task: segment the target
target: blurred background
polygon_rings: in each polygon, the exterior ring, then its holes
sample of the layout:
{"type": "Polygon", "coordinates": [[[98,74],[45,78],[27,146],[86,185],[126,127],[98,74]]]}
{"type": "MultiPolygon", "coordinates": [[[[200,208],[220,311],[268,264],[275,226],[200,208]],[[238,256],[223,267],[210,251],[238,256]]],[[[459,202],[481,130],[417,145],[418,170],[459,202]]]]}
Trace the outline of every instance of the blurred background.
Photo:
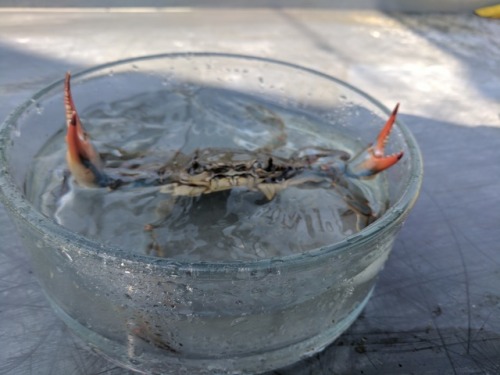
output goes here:
{"type": "Polygon", "coordinates": [[[148,0],[144,1],[130,0],[121,1],[117,5],[117,1],[109,0],[100,1],[96,0],[85,1],[77,0],[66,1],[62,0],[44,0],[40,1],[16,0],[4,0],[0,6],[21,8],[30,7],[82,7],[86,8],[93,7],[120,8],[133,7],[137,8],[152,7],[189,7],[204,8],[209,7],[232,8],[267,8],[286,7],[340,9],[359,9],[364,10],[368,9],[384,11],[427,12],[458,12],[471,11],[479,7],[495,4],[495,1],[479,0],[407,0],[310,0],[254,0],[185,0],[148,0]]]}
{"type": "MultiPolygon", "coordinates": [[[[330,74],[364,90],[389,107],[401,102],[400,119],[407,124],[418,140],[424,157],[425,175],[421,197],[401,233],[370,302],[354,325],[323,352],[288,368],[271,372],[277,375],[340,374],[500,374],[500,136],[500,19],[479,17],[473,11],[498,1],[454,0],[254,1],[122,1],[118,7],[114,1],[4,1],[0,2],[0,121],[37,91],[71,71],[75,72],[99,64],[136,56],[169,52],[200,51],[239,53],[288,61],[330,74]]],[[[85,348],[52,312],[31,272],[30,262],[4,210],[0,207],[0,374],[121,374],[128,373],[85,348]]]]}

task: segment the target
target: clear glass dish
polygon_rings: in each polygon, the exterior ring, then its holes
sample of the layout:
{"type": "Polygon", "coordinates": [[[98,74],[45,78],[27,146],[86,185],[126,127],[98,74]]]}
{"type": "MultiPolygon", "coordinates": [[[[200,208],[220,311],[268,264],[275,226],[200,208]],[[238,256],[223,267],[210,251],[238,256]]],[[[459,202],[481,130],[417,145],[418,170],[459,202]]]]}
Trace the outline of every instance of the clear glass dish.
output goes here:
{"type": "MultiPolygon", "coordinates": [[[[389,152],[403,150],[405,154],[398,164],[384,172],[389,191],[390,204],[383,216],[364,229],[340,241],[308,252],[252,261],[202,262],[184,262],[132,253],[88,239],[61,226],[39,212],[26,196],[26,176],[36,154],[49,138],[64,127],[63,84],[61,80],[40,91],[8,117],[0,129],[0,197],[20,233],[42,287],[56,312],[77,335],[105,356],[125,367],[144,373],[163,374],[242,374],[262,372],[287,365],[320,351],[342,333],[357,317],[369,299],[378,275],[389,255],[396,235],[417,199],[422,179],[422,161],[418,146],[407,128],[398,122],[393,131],[388,146],[389,152]]],[[[126,60],[100,66],[73,75],[74,93],[78,92],[77,107],[82,111],[94,105],[161,89],[166,90],[171,84],[204,85],[257,96],[284,106],[328,118],[345,116],[342,127],[365,144],[371,143],[390,112],[378,102],[358,89],[328,75],[289,63],[255,57],[223,54],[195,53],[157,55],[126,60]],[[355,122],[356,112],[362,108],[364,121],[355,122]]]]}

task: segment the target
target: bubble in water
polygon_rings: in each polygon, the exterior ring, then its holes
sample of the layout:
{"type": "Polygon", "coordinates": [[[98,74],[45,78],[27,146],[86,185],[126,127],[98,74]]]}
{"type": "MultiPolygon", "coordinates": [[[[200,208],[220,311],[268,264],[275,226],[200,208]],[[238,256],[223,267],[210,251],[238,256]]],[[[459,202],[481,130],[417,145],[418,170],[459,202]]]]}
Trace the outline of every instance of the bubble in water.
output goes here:
{"type": "Polygon", "coordinates": [[[41,106],[38,102],[35,106],[36,113],[39,115],[43,114],[44,110],[44,108],[45,107],[41,106]]]}

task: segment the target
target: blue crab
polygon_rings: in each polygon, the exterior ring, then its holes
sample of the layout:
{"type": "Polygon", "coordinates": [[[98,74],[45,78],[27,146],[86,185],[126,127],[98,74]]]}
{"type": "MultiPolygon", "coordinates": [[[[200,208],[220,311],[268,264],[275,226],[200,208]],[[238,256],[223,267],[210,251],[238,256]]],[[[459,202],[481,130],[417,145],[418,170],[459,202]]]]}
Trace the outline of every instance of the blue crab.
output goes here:
{"type": "Polygon", "coordinates": [[[108,188],[112,190],[135,184],[158,186],[159,192],[169,197],[164,206],[158,208],[159,221],[145,225],[145,231],[152,231],[162,223],[162,216],[167,216],[176,197],[183,196],[193,197],[237,188],[241,188],[261,192],[266,199],[271,200],[282,190],[294,186],[317,184],[327,185],[339,192],[349,206],[357,213],[371,222],[379,216],[353,182],[359,179],[369,178],[389,168],[398,162],[404,156],[402,151],[389,155],[385,155],[385,146],[397,115],[398,103],[373,144],[368,146],[354,157],[343,151],[320,148],[305,148],[298,150],[289,158],[281,158],[273,155],[268,146],[256,151],[205,148],[198,150],[191,155],[178,153],[171,159],[159,164],[153,169],[127,171],[119,168],[110,169],[93,146],[89,136],[84,129],[73,102],[70,85],[70,73],[66,76],[64,92],[67,128],[66,138],[67,148],[66,158],[68,167],[77,184],[90,188],[108,188]]]}

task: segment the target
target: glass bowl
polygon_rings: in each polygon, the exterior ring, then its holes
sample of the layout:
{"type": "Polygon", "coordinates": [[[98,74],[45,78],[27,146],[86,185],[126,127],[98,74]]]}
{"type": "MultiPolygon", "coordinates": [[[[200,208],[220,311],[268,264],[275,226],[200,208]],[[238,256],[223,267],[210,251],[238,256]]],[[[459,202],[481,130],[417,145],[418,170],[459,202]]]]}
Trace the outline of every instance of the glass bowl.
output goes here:
{"type": "MultiPolygon", "coordinates": [[[[26,176],[38,152],[50,137],[65,127],[63,100],[63,80],[40,91],[8,117],[0,128],[0,195],[31,256],[34,270],[54,310],[76,334],[100,353],[123,366],[143,373],[182,374],[241,374],[262,372],[287,365],[320,351],[347,329],[360,313],[370,297],[378,275],[389,255],[396,235],[417,199],[422,179],[422,161],[418,146],[407,128],[398,122],[393,130],[388,146],[389,152],[403,150],[405,155],[400,162],[383,173],[388,185],[390,201],[387,211],[374,223],[340,241],[305,252],[255,260],[233,261],[185,261],[137,254],[84,237],[67,229],[41,213],[27,197],[26,176]]],[[[263,58],[226,54],[195,53],[157,55],[126,60],[100,66],[73,75],[73,94],[80,114],[92,106],[180,85],[189,91],[195,87],[207,86],[258,97],[286,108],[318,116],[349,133],[365,144],[373,141],[390,112],[377,101],[358,89],[328,75],[289,63],[263,58]]]]}

